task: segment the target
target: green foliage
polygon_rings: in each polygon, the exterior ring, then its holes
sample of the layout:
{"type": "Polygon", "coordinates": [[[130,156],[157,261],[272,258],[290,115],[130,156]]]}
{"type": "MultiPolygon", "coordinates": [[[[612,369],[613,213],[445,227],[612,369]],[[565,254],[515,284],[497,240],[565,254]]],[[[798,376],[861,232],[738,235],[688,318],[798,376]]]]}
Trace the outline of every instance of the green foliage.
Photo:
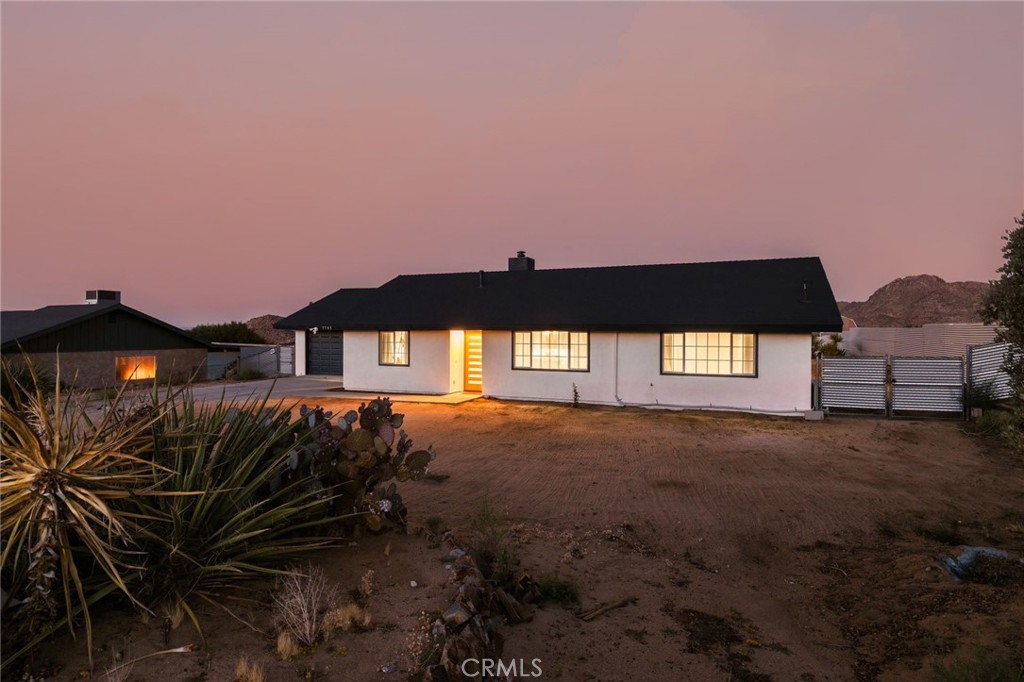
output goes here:
{"type": "Polygon", "coordinates": [[[579,587],[573,581],[554,575],[545,575],[538,582],[538,586],[542,600],[547,601],[551,601],[565,606],[580,604],[580,598],[579,587]]]}
{"type": "Polygon", "coordinates": [[[193,335],[209,342],[266,344],[267,340],[247,327],[245,323],[240,321],[233,321],[225,323],[199,325],[189,330],[193,335]]]}
{"type": "Polygon", "coordinates": [[[393,412],[389,398],[378,398],[338,417],[336,426],[331,424],[332,414],[318,406],[311,409],[304,405],[300,409],[299,429],[316,431],[312,442],[293,450],[293,467],[310,471],[316,480],[328,490],[338,513],[358,513],[365,527],[372,531],[380,531],[386,522],[405,526],[407,510],[393,480],[401,481],[421,479],[436,456],[432,448],[413,450],[413,442],[402,428],[404,415],[393,412]]]}
{"type": "Polygon", "coordinates": [[[574,382],[572,386],[572,407],[577,409],[580,405],[580,396],[577,384],[574,382]]]}
{"type": "Polygon", "coordinates": [[[257,380],[266,378],[266,374],[260,370],[252,369],[244,369],[236,375],[238,380],[243,381],[257,380]]]}
{"type": "Polygon", "coordinates": [[[812,354],[824,357],[842,357],[846,355],[845,351],[838,346],[842,340],[842,334],[816,334],[812,336],[812,354]]]}
{"type": "Polygon", "coordinates": [[[470,517],[471,544],[479,554],[478,566],[485,577],[498,586],[512,587],[515,582],[515,575],[518,564],[518,546],[503,515],[496,510],[489,501],[485,499],[470,517]]]}
{"type": "Polygon", "coordinates": [[[961,524],[957,521],[952,519],[947,518],[941,520],[937,523],[929,525],[921,524],[915,528],[915,533],[921,537],[936,541],[951,546],[961,545],[966,543],[966,539],[961,533],[960,528],[961,524]]]}
{"type": "Polygon", "coordinates": [[[2,402],[0,477],[0,534],[2,583],[9,596],[4,608],[4,669],[64,624],[84,623],[91,657],[92,645],[91,605],[119,591],[142,611],[164,614],[173,627],[187,616],[202,635],[196,605],[204,603],[227,609],[226,598],[243,597],[252,577],[288,574],[287,563],[338,538],[339,524],[358,519],[377,529],[383,519],[404,524],[406,509],[389,478],[419,478],[433,457],[432,450],[412,451],[412,441],[399,429],[404,418],[391,412],[389,400],[380,398],[342,417],[344,427],[331,425],[322,410],[302,410],[302,418],[292,422],[289,409],[264,399],[225,403],[195,403],[189,387],[163,396],[156,386],[150,401],[128,406],[123,386],[93,422],[90,394],[54,388],[30,368],[28,383],[15,378],[4,362],[4,375],[17,390],[2,402]]]}
{"type": "Polygon", "coordinates": [[[1020,664],[1016,664],[1009,658],[990,651],[980,646],[973,646],[970,655],[956,657],[948,664],[943,664],[938,661],[933,662],[932,669],[936,682],[1024,682],[1024,667],[1020,664]]]}
{"type": "Polygon", "coordinates": [[[184,611],[201,632],[194,606],[200,601],[223,607],[223,591],[243,587],[246,580],[259,575],[284,573],[279,567],[310,551],[327,545],[326,528],[343,517],[330,513],[329,493],[307,471],[298,471],[290,466],[294,450],[307,444],[316,433],[290,422],[289,411],[278,404],[269,407],[267,398],[242,402],[196,404],[187,392],[175,409],[166,412],[153,433],[152,458],[155,467],[170,474],[162,477],[151,494],[138,498],[138,512],[159,522],[144,526],[140,542],[145,552],[140,598],[151,608],[165,612],[184,611]]]}
{"type": "MultiPolygon", "coordinates": [[[[1018,398],[1024,393],[1024,211],[1020,217],[1014,219],[1016,227],[1003,236],[1005,243],[1002,249],[1004,263],[999,269],[1000,279],[992,281],[983,299],[980,314],[984,322],[1001,326],[997,338],[1011,344],[1004,366],[1010,377],[1011,384],[1018,398]]],[[[1013,423],[1007,434],[1008,440],[1019,452],[1024,453],[1024,409],[1019,408],[1014,411],[1013,423]]]]}
{"type": "MultiPolygon", "coordinates": [[[[140,491],[148,489],[166,472],[147,461],[150,450],[148,432],[168,411],[171,401],[136,410],[120,410],[124,388],[113,399],[113,408],[96,423],[89,414],[87,394],[64,390],[60,384],[59,360],[54,383],[45,381],[26,357],[24,363],[29,378],[19,377],[8,362],[3,363],[3,379],[16,389],[2,399],[0,441],[3,454],[0,476],[0,530],[3,540],[0,568],[9,597],[4,616],[4,643],[19,646],[37,641],[57,628],[63,616],[74,633],[72,614],[81,611],[91,658],[92,628],[89,605],[100,596],[118,590],[138,603],[129,586],[129,572],[137,556],[134,539],[141,526],[154,520],[150,516],[128,513],[124,504],[140,491]]],[[[18,656],[5,655],[5,665],[18,656]]]]}

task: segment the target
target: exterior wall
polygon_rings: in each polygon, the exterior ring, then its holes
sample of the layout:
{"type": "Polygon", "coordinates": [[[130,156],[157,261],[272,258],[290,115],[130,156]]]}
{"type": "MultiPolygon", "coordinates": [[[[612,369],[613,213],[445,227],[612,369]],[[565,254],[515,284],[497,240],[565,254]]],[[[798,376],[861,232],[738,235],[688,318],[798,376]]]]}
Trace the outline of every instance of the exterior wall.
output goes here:
{"type": "Polygon", "coordinates": [[[570,402],[575,382],[582,403],[672,408],[729,409],[774,413],[799,414],[811,408],[811,342],[809,334],[758,334],[757,377],[715,377],[662,375],[660,371],[661,351],[659,334],[622,333],[590,333],[590,372],[578,372],[511,369],[512,333],[507,331],[484,331],[484,394],[497,398],[570,402]]]}
{"type": "Polygon", "coordinates": [[[450,332],[450,357],[449,380],[449,392],[460,392],[464,390],[465,368],[465,332],[462,330],[454,330],[450,332]]]}
{"type": "Polygon", "coordinates": [[[306,330],[295,330],[295,344],[294,367],[294,373],[297,377],[306,375],[307,369],[306,330]]]}
{"type": "MultiPolygon", "coordinates": [[[[59,352],[61,378],[64,383],[73,384],[80,388],[102,388],[120,385],[116,377],[116,358],[122,356],[156,356],[157,380],[192,378],[193,374],[200,380],[206,378],[206,366],[208,351],[204,349],[194,349],[97,351],[93,352],[59,352]]],[[[28,355],[36,367],[55,374],[58,355],[53,353],[32,353],[28,355]]],[[[17,358],[18,354],[12,354],[8,357],[17,358]]]]}
{"type": "Polygon", "coordinates": [[[404,393],[445,394],[452,391],[452,374],[450,370],[450,331],[411,331],[409,343],[410,362],[408,366],[383,366],[379,364],[379,332],[344,332],[344,386],[346,390],[382,393],[404,393]]]}

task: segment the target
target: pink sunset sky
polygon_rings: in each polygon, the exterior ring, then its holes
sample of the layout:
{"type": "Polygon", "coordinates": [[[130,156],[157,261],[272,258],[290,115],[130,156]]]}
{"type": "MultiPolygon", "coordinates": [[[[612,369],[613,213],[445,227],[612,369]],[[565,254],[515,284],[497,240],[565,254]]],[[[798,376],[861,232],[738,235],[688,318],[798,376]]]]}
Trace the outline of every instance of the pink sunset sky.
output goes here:
{"type": "Polygon", "coordinates": [[[995,278],[1001,239],[1024,204],[1024,3],[571,3],[2,3],[2,307],[10,310],[81,301],[85,288],[120,289],[127,304],[181,326],[292,311],[341,287],[375,286],[398,274],[504,268],[508,257],[525,248],[541,268],[820,255],[839,299],[860,300],[895,277],[929,272],[950,280],[995,278]]]}

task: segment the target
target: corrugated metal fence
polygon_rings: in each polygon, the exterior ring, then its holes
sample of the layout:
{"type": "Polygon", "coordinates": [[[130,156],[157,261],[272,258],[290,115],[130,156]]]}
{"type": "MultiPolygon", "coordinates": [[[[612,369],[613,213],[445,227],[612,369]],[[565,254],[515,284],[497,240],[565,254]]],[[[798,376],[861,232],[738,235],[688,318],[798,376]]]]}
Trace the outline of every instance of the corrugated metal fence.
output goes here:
{"type": "Polygon", "coordinates": [[[1011,346],[1003,342],[970,347],[966,355],[966,364],[962,357],[855,357],[821,358],[816,390],[818,409],[880,412],[888,415],[933,413],[964,414],[971,400],[1004,400],[1014,396],[1008,376],[1002,366],[1011,346]]]}
{"type": "Polygon", "coordinates": [[[967,360],[968,374],[968,394],[976,392],[994,400],[1001,400],[1013,397],[1014,393],[1010,383],[1009,376],[1002,368],[1009,351],[1010,343],[993,343],[971,347],[968,352],[967,360]]]}
{"type": "Polygon", "coordinates": [[[821,406],[832,409],[854,409],[887,411],[887,357],[865,358],[837,357],[839,358],[821,358],[821,373],[820,386],[821,406]]]}
{"type": "Polygon", "coordinates": [[[959,358],[894,358],[891,367],[891,412],[896,413],[911,412],[958,413],[962,414],[964,410],[964,378],[963,361],[959,358]]]}

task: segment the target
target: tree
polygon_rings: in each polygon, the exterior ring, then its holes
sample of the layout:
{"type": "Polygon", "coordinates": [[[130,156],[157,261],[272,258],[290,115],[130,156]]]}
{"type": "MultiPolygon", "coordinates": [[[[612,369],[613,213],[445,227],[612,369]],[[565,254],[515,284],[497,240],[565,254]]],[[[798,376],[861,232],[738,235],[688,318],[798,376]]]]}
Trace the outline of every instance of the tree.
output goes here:
{"type": "Polygon", "coordinates": [[[208,342],[244,343],[264,344],[268,342],[261,336],[250,329],[242,321],[233,321],[226,323],[198,325],[191,330],[192,334],[208,342]]]}
{"type": "Polygon", "coordinates": [[[1024,392],[1024,211],[1020,217],[1013,219],[1017,226],[1005,234],[1002,250],[1005,262],[998,270],[1001,274],[999,279],[990,282],[990,286],[983,298],[980,314],[985,323],[1000,325],[997,339],[1011,343],[1005,366],[1018,397],[1024,392]]]}

